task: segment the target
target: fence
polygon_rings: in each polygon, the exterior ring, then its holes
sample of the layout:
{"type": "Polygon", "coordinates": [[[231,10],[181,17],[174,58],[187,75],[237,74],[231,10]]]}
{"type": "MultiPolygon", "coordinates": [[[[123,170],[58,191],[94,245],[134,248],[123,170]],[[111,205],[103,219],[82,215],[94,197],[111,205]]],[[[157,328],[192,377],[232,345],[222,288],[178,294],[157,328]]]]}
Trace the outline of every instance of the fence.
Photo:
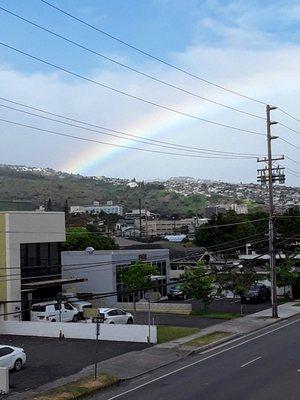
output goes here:
{"type": "MultiPolygon", "coordinates": [[[[64,336],[65,338],[82,339],[96,339],[96,323],[74,323],[52,322],[0,321],[0,334],[29,336],[50,337],[57,337],[64,336]]],[[[139,325],[107,324],[101,323],[99,340],[132,342],[151,343],[157,343],[157,326],[139,325]]]]}
{"type": "MultiPolygon", "coordinates": [[[[192,310],[192,305],[188,303],[175,303],[161,302],[157,303],[151,302],[151,312],[163,313],[182,314],[189,315],[192,310]]],[[[133,310],[133,303],[129,302],[119,302],[115,304],[115,307],[131,311],[133,310]]],[[[144,312],[148,311],[148,302],[137,302],[136,307],[137,311],[144,311],[144,312]]]]}

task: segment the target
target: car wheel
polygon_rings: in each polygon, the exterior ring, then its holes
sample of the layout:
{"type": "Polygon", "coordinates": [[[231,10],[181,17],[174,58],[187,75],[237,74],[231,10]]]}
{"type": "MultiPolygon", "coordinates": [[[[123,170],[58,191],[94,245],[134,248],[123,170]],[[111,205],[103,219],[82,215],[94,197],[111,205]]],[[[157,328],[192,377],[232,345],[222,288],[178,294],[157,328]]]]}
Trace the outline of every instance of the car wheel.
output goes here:
{"type": "Polygon", "coordinates": [[[21,359],[17,359],[15,362],[14,366],[14,370],[16,371],[20,371],[22,368],[22,361],[21,359]]]}
{"type": "Polygon", "coordinates": [[[133,319],[131,318],[129,318],[127,322],[127,324],[133,324],[133,319]]]}
{"type": "Polygon", "coordinates": [[[56,319],[52,319],[51,322],[56,322],[56,319]]]}
{"type": "Polygon", "coordinates": [[[72,321],[76,323],[78,320],[78,316],[76,313],[73,317],[72,321]]]}
{"type": "Polygon", "coordinates": [[[116,324],[112,321],[110,322],[108,323],[110,324],[116,324]]]}

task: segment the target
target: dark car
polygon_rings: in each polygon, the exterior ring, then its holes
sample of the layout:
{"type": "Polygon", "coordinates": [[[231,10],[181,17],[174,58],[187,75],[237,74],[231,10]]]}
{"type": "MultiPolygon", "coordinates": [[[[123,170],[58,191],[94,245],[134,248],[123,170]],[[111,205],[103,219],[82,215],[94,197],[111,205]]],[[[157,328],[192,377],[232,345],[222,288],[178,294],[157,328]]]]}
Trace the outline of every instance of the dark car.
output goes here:
{"type": "Polygon", "coordinates": [[[257,303],[266,301],[270,300],[271,296],[271,293],[270,288],[263,284],[252,284],[248,292],[241,296],[241,301],[242,303],[251,302],[255,302],[257,303]]]}
{"type": "Polygon", "coordinates": [[[169,289],[168,298],[170,300],[184,300],[186,299],[186,295],[183,292],[181,287],[179,286],[174,286],[169,289]]]}

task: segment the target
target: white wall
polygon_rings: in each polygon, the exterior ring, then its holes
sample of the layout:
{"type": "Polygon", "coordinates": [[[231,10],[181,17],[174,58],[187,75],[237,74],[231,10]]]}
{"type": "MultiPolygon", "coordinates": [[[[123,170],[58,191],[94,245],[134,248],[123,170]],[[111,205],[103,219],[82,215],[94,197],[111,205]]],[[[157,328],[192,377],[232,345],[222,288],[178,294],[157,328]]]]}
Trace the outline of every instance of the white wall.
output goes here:
{"type": "MultiPolygon", "coordinates": [[[[8,278],[12,275],[7,281],[7,300],[15,300],[21,298],[21,284],[20,275],[15,275],[20,273],[20,243],[60,242],[65,241],[65,214],[62,212],[41,212],[37,211],[33,212],[15,211],[10,212],[5,212],[6,248],[6,273],[8,278]]],[[[6,313],[15,312],[17,307],[21,308],[21,303],[8,303],[6,306],[6,313]]],[[[6,317],[9,319],[19,319],[19,314],[13,314],[6,317]]]]}
{"type": "MultiPolygon", "coordinates": [[[[75,323],[43,322],[29,322],[25,321],[21,322],[13,321],[2,321],[0,325],[0,334],[29,336],[50,337],[58,338],[61,332],[65,338],[82,339],[96,339],[96,324],[92,323],[75,323]]],[[[100,324],[100,333],[99,340],[148,343],[149,325],[144,325],[100,324]]],[[[150,343],[157,343],[157,326],[150,326],[150,343]]]]}

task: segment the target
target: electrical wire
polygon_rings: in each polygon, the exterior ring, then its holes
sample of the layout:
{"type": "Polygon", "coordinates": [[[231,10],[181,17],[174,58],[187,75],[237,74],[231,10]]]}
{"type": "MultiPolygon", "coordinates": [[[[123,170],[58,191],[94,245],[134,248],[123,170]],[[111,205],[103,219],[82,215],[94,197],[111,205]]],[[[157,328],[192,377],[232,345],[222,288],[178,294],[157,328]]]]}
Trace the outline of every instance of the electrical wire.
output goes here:
{"type": "Polygon", "coordinates": [[[30,58],[57,69],[62,71],[70,75],[74,76],[78,78],[94,84],[109,90],[123,95],[156,107],[187,117],[204,122],[215,125],[234,130],[257,135],[265,136],[264,134],[259,132],[245,129],[229,125],[206,119],[166,106],[159,104],[154,102],[115,88],[111,86],[101,83],[85,76],[74,72],[65,68],[35,56],[29,53],[23,51],[15,47],[9,45],[3,42],[0,42],[0,45],[5,47],[18,53],[26,56],[30,58]]]}
{"type": "MultiPolygon", "coordinates": [[[[182,144],[178,144],[171,142],[164,141],[147,138],[127,133],[117,130],[97,125],[84,121],[68,117],[64,115],[58,114],[38,108],[30,106],[26,104],[14,101],[6,98],[0,97],[0,100],[15,104],[47,114],[78,123],[97,128],[106,130],[112,132],[118,133],[123,135],[140,139],[144,141],[162,144],[166,144],[172,146],[180,148],[211,152],[215,153],[226,154],[232,154],[250,156],[257,156],[257,153],[242,153],[222,151],[203,148],[192,146],[187,146],[182,144]]],[[[6,106],[0,104],[0,106],[26,113],[24,110],[6,106]]],[[[37,114],[32,113],[31,115],[40,116],[38,117],[44,118],[37,114]]],[[[61,122],[62,121],[53,120],[57,122],[61,122]]]]}
{"type": "Polygon", "coordinates": [[[65,137],[81,141],[102,144],[115,147],[141,151],[159,154],[163,154],[176,156],[191,157],[195,158],[216,159],[221,159],[225,160],[234,159],[252,159],[256,157],[237,156],[235,157],[225,156],[208,156],[193,154],[179,153],[175,153],[157,150],[134,147],[118,144],[105,142],[94,139],[68,134],[51,130],[45,129],[30,125],[19,123],[15,121],[8,120],[0,118],[0,121],[18,126],[27,128],[57,136],[65,137]]]}
{"type": "Polygon", "coordinates": [[[299,119],[295,117],[291,114],[286,111],[280,107],[277,107],[277,109],[286,115],[298,122],[300,122],[300,119],[299,119]]]}
{"type": "Polygon", "coordinates": [[[239,96],[246,99],[251,100],[262,105],[266,105],[266,103],[262,101],[225,87],[208,80],[177,66],[168,62],[134,46],[104,31],[79,18],[64,10],[45,0],[40,0],[40,1],[58,11],[94,30],[132,49],[163,64],[174,69],[183,73],[191,77],[228,92],[239,96]]]}
{"type": "Polygon", "coordinates": [[[285,139],[281,137],[279,137],[280,140],[284,142],[297,149],[300,149],[300,147],[285,139]]]}
{"type": "Polygon", "coordinates": [[[183,88],[141,71],[129,66],[103,54],[97,51],[91,49],[81,44],[51,30],[42,26],[19,15],[11,11],[0,6],[0,10],[1,10],[33,26],[50,34],[63,40],[88,52],[98,56],[104,59],[120,66],[136,73],[151,79],[157,82],[192,96],[223,107],[243,114],[249,116],[264,120],[266,118],[259,115],[244,111],[217,101],[199,95],[183,88]]]}
{"type": "Polygon", "coordinates": [[[297,161],[288,156],[285,155],[285,158],[293,162],[298,165],[300,165],[300,162],[297,161]]]}
{"type": "MultiPolygon", "coordinates": [[[[231,154],[229,155],[247,156],[249,155],[257,157],[257,154],[242,153],[221,151],[217,151],[209,149],[192,147],[190,146],[181,146],[177,144],[171,145],[160,144],[148,142],[144,138],[140,137],[142,139],[136,139],[125,137],[115,134],[105,132],[89,128],[83,126],[77,125],[67,122],[37,114],[13,107],[8,106],[6,105],[0,104],[0,107],[6,108],[15,111],[23,113],[27,115],[34,116],[47,120],[65,125],[74,127],[102,135],[124,139],[136,142],[154,146],[172,149],[179,150],[196,153],[213,154],[220,154],[224,155],[231,154]]],[[[65,118],[60,116],[58,117],[65,118]]]]}

